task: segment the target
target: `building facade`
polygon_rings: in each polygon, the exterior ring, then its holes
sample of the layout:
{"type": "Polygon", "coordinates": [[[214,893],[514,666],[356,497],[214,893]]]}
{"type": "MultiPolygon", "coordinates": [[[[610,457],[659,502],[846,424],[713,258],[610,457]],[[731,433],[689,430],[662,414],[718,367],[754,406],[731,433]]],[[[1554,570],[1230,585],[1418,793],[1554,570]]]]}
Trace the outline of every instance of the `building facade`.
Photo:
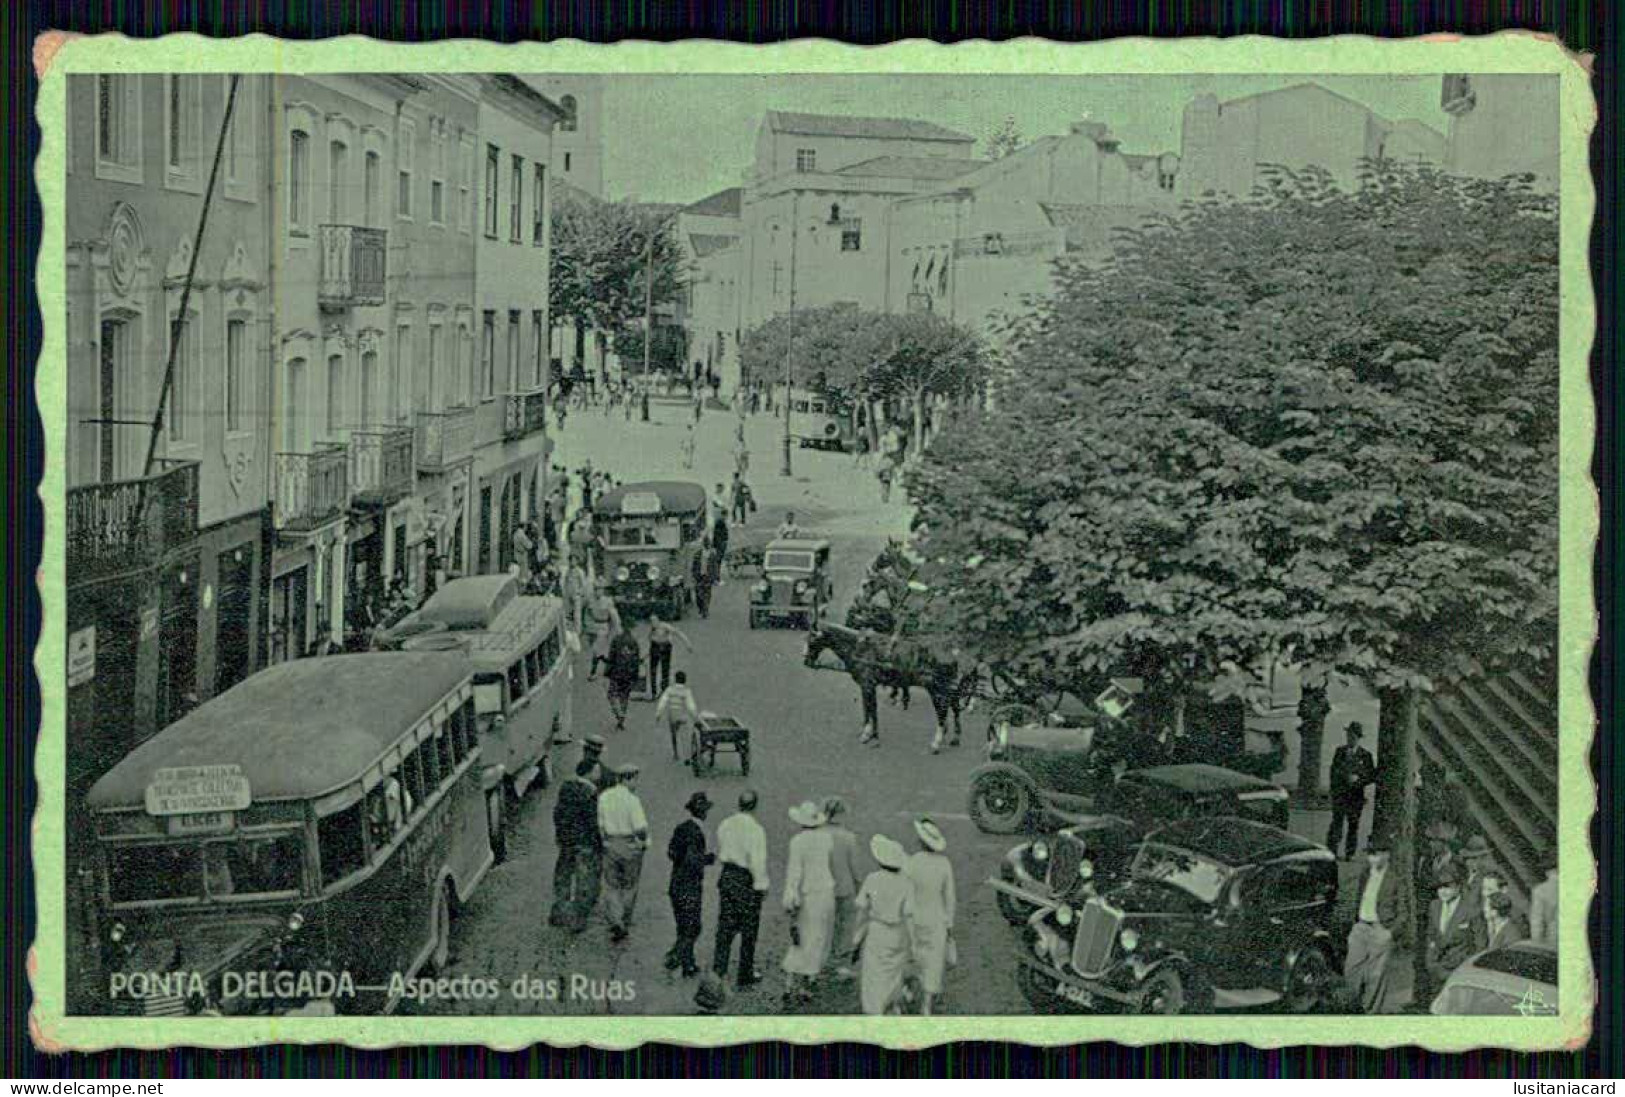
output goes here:
{"type": "Polygon", "coordinates": [[[523,80],[557,106],[562,115],[553,134],[553,176],[560,183],[572,186],[597,199],[605,199],[604,178],[604,84],[602,76],[586,73],[567,74],[527,74],[523,80]]]}
{"type": "Polygon", "coordinates": [[[546,424],[551,319],[548,308],[554,127],[567,119],[566,112],[526,82],[511,76],[480,76],[479,120],[481,177],[480,222],[476,237],[476,374],[465,378],[463,396],[475,407],[474,540],[470,571],[489,572],[505,569],[513,562],[513,533],[521,522],[533,520],[547,495],[546,424]]]}
{"type": "Polygon", "coordinates": [[[1440,104],[1450,117],[1445,168],[1455,174],[1491,178],[1530,173],[1541,190],[1556,191],[1559,181],[1559,82],[1555,76],[1526,74],[1462,74],[1443,77],[1440,104]]]}
{"type": "Polygon", "coordinates": [[[269,120],[268,77],[241,77],[235,88],[227,75],[112,75],[72,76],[67,87],[66,221],[67,441],[67,589],[69,786],[71,800],[125,752],[197,704],[239,681],[262,663],[272,445],[265,417],[274,334],[269,204],[261,154],[269,120]],[[192,252],[216,151],[220,161],[212,212],[197,255],[192,252]],[[221,141],[229,99],[232,123],[221,141]]]}
{"type": "Polygon", "coordinates": [[[676,228],[683,255],[687,302],[685,313],[689,359],[718,381],[718,392],[725,397],[735,392],[740,382],[738,269],[742,188],[726,189],[682,209],[677,218],[676,228]]]}

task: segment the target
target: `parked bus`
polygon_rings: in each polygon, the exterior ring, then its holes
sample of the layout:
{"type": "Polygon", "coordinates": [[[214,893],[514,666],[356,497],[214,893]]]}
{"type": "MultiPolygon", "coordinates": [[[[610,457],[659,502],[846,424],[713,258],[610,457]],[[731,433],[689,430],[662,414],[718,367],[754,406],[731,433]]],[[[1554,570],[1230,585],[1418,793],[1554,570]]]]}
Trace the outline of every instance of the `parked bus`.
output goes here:
{"type": "Polygon", "coordinates": [[[158,1014],[378,1013],[394,1008],[425,966],[442,969],[449,957],[451,921],[494,862],[484,800],[472,676],[465,660],[438,654],[368,653],[299,660],[268,668],[203,704],[132,751],[93,786],[86,800],[97,830],[97,924],[107,1012],[158,1014]]]}
{"type": "MultiPolygon", "coordinates": [[[[422,607],[376,640],[377,646],[408,651],[457,653],[468,660],[473,673],[475,709],[486,763],[500,769],[503,787],[516,799],[532,786],[545,787],[552,782],[551,751],[555,743],[573,738],[572,682],[574,672],[567,645],[568,618],[563,601],[554,595],[523,595],[515,577],[505,574],[462,578],[445,583],[422,607]]],[[[505,830],[501,796],[491,800],[493,815],[491,830],[499,860],[505,855],[505,830]]]]}
{"type": "MultiPolygon", "coordinates": [[[[862,414],[832,401],[819,392],[801,388],[791,388],[789,398],[791,413],[792,435],[797,441],[800,448],[828,449],[842,451],[852,448],[857,444],[858,420],[862,414]]],[[[783,408],[784,386],[775,386],[778,407],[783,408]]]]}

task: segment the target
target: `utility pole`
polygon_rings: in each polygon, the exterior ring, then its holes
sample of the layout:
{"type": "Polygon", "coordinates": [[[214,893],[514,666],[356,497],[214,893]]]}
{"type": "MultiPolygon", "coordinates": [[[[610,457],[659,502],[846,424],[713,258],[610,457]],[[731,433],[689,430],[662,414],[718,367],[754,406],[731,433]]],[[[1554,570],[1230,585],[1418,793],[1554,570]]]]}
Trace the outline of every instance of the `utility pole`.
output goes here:
{"type": "Polygon", "coordinates": [[[792,457],[791,394],[793,382],[793,350],[795,330],[796,293],[799,192],[792,192],[792,221],[789,296],[789,313],[785,370],[784,421],[781,474],[787,478],[793,475],[792,457]]]}
{"type": "Polygon", "coordinates": [[[652,303],[652,267],[655,236],[661,226],[657,225],[651,232],[646,246],[645,265],[646,272],[645,299],[645,335],[643,349],[641,392],[641,420],[647,423],[650,419],[650,408],[648,391],[651,362],[651,350],[653,338],[652,303]]]}

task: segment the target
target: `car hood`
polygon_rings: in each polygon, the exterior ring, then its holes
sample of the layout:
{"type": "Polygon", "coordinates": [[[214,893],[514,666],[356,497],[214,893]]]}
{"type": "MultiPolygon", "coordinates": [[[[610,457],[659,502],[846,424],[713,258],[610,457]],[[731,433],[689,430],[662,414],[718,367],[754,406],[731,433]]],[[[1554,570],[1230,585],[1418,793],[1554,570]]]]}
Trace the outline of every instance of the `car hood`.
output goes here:
{"type": "Polygon", "coordinates": [[[1093,726],[1073,727],[1061,727],[1046,725],[1022,725],[1009,727],[1007,735],[1008,748],[1033,750],[1089,748],[1097,731],[1093,726]]]}
{"type": "Polygon", "coordinates": [[[1207,915],[1213,908],[1183,890],[1168,884],[1150,880],[1133,879],[1111,890],[1106,897],[1107,902],[1127,916],[1138,919],[1179,918],[1195,918],[1207,915]]]}

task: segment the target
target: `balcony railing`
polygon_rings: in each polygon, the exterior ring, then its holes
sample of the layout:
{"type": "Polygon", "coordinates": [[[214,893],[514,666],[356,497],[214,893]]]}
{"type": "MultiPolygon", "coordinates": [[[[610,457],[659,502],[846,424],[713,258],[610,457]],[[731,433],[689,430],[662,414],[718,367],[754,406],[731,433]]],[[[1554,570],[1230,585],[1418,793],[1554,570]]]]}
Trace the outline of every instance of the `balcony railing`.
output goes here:
{"type": "Polygon", "coordinates": [[[351,493],[356,502],[373,507],[387,507],[402,498],[412,490],[415,468],[413,461],[414,429],[406,424],[352,430],[349,444],[351,493]]]}
{"type": "Polygon", "coordinates": [[[546,402],[544,391],[538,390],[533,392],[507,394],[504,398],[504,414],[503,437],[509,441],[517,440],[545,430],[546,402]]]}
{"type": "Polygon", "coordinates": [[[321,225],[320,229],[321,263],[317,302],[323,308],[334,309],[384,304],[387,263],[387,230],[345,225],[321,225]]]}
{"type": "Polygon", "coordinates": [[[160,469],[150,477],[87,485],[66,491],[67,565],[70,584],[151,565],[167,550],[189,541],[196,535],[199,503],[198,463],[194,461],[160,461],[160,469]]]}
{"type": "Polygon", "coordinates": [[[315,529],[343,513],[349,504],[349,460],[344,444],[322,443],[311,453],[278,453],[275,457],[274,520],[277,530],[297,532],[315,529]]]}
{"type": "Polygon", "coordinates": [[[475,409],[471,407],[454,407],[441,412],[418,412],[416,418],[416,458],[418,471],[439,473],[472,455],[475,431],[475,409]]]}

